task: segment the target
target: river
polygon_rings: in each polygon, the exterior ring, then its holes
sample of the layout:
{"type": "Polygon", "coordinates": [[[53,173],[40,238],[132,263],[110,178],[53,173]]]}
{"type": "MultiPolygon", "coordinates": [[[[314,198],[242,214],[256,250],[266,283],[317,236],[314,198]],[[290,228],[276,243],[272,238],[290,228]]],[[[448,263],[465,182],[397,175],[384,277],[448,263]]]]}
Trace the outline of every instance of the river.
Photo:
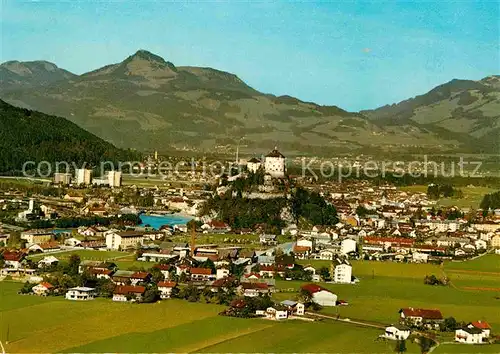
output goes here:
{"type": "Polygon", "coordinates": [[[182,225],[193,219],[193,217],[185,215],[173,214],[169,214],[162,216],[154,216],[142,214],[140,216],[142,222],[140,226],[150,225],[152,227],[158,230],[164,225],[173,225],[177,224],[182,225]]]}

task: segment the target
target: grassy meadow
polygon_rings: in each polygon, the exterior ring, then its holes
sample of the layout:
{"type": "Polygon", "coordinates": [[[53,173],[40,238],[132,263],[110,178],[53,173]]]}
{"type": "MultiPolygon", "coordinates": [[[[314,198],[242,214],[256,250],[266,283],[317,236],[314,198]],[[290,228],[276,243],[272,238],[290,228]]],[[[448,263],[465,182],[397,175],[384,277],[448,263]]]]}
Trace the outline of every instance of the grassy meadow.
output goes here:
{"type": "MultiPolygon", "coordinates": [[[[461,207],[466,208],[472,207],[473,208],[479,208],[480,203],[485,194],[493,193],[498,190],[493,188],[488,187],[476,186],[467,186],[465,187],[458,187],[463,193],[463,198],[441,198],[437,201],[437,205],[446,207],[453,206],[461,207]]],[[[399,188],[404,191],[415,193],[427,193],[427,186],[423,185],[417,185],[413,186],[407,186],[399,188]]]]}
{"type": "MultiPolygon", "coordinates": [[[[348,324],[325,321],[311,323],[298,321],[279,322],[233,318],[218,316],[223,306],[187,302],[180,300],[170,300],[155,304],[142,304],[115,303],[102,299],[86,302],[71,302],[60,297],[43,298],[27,295],[16,295],[21,284],[12,282],[0,282],[1,306],[0,340],[4,343],[7,352],[14,353],[58,352],[249,352],[338,352],[381,353],[392,352],[395,343],[388,341],[375,341],[381,330],[363,328],[348,324]]],[[[408,342],[409,353],[418,353],[418,346],[408,342]]]]}
{"type": "MultiPolygon", "coordinates": [[[[327,320],[318,322],[290,321],[280,322],[223,317],[218,315],[224,306],[175,300],[169,300],[154,304],[115,303],[105,298],[87,302],[72,302],[60,297],[40,297],[16,294],[22,283],[3,281],[0,285],[0,338],[9,353],[48,352],[274,352],[390,353],[394,351],[395,342],[376,340],[382,330],[327,320]]],[[[353,272],[361,281],[356,285],[321,284],[349,302],[348,306],[322,309],[322,313],[363,320],[389,325],[398,321],[400,307],[439,308],[445,317],[453,316],[460,321],[485,320],[492,325],[494,333],[500,333],[500,291],[484,291],[473,287],[500,288],[500,277],[498,273],[498,255],[491,254],[466,262],[447,262],[443,267],[429,264],[409,264],[389,262],[353,261],[353,272]],[[444,273],[452,279],[452,285],[447,287],[423,285],[423,277],[429,274],[440,276],[444,273]]],[[[134,261],[134,255],[120,252],[76,251],[84,259],[114,259],[122,269],[132,266],[152,267],[153,263],[134,261]]],[[[499,346],[474,346],[443,343],[435,349],[435,353],[500,353],[499,346]]],[[[274,300],[294,299],[303,282],[278,280],[276,287],[282,291],[273,294],[274,300]]],[[[315,267],[328,266],[328,261],[300,261],[315,267]]],[[[408,353],[420,353],[417,345],[407,341],[408,353]]]]}

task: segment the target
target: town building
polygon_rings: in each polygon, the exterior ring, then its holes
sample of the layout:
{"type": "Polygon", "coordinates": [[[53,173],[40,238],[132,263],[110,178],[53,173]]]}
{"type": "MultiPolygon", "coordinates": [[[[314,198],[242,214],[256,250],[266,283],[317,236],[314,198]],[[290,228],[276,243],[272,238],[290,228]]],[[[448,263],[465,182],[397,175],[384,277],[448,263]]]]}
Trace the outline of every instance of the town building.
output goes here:
{"type": "Polygon", "coordinates": [[[56,173],[55,172],[53,182],[54,180],[54,184],[68,185],[71,183],[72,175],[69,173],[56,173]]]}
{"type": "Polygon", "coordinates": [[[337,283],[352,283],[352,267],[347,259],[336,258],[332,261],[330,273],[331,273],[332,280],[337,283]]]}
{"type": "Polygon", "coordinates": [[[93,170],[81,168],[83,169],[77,169],[75,170],[76,184],[79,185],[90,185],[91,183],[92,175],[92,171],[93,170]]]}
{"type": "Polygon", "coordinates": [[[114,250],[122,250],[134,248],[138,245],[142,245],[144,241],[144,234],[133,231],[125,231],[123,232],[114,232],[106,234],[106,248],[114,250]]]}
{"type": "Polygon", "coordinates": [[[107,176],[108,183],[111,188],[116,188],[121,187],[122,179],[122,174],[120,171],[116,171],[112,170],[114,171],[108,171],[107,176]]]}
{"type": "Polygon", "coordinates": [[[276,178],[282,178],[285,176],[286,166],[286,161],[285,156],[280,153],[275,146],[275,149],[273,150],[265,156],[265,173],[270,175],[276,178]]]}
{"type": "Polygon", "coordinates": [[[22,232],[20,237],[28,243],[33,244],[40,244],[48,242],[53,238],[54,234],[50,231],[45,230],[41,229],[43,230],[30,230],[22,232]]]}

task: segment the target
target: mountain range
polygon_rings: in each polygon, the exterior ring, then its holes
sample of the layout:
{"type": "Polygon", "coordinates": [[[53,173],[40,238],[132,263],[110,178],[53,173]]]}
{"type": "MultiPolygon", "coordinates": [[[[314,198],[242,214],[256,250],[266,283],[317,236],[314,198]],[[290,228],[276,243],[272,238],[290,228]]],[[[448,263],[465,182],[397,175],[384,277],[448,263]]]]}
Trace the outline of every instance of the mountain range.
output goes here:
{"type": "Polygon", "coordinates": [[[327,155],[342,152],[460,152],[497,154],[500,150],[500,76],[494,75],[478,81],[455,79],[419,96],[394,104],[359,112],[348,112],[336,106],[324,106],[287,96],[278,96],[262,93],[249,86],[234,74],[203,67],[177,66],[146,50],[140,50],[119,63],[112,64],[78,76],[45,61],[20,62],[11,61],[0,64],[0,98],[11,104],[66,118],[94,134],[120,147],[164,152],[183,149],[202,151],[233,151],[238,142],[248,150],[257,153],[277,145],[289,153],[304,153],[327,155]]]}

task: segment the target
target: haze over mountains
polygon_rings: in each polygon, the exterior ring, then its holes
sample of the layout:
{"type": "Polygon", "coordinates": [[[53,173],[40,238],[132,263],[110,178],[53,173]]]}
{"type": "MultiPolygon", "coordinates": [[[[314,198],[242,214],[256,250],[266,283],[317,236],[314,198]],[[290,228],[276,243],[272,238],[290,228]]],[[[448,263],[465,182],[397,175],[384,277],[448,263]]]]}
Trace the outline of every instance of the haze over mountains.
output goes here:
{"type": "Polygon", "coordinates": [[[235,75],[210,68],[177,66],[143,49],[119,63],[112,64],[78,76],[47,62],[7,62],[0,65],[0,97],[11,104],[65,117],[93,133],[121,147],[163,151],[186,148],[210,151],[221,145],[235,145],[241,137],[249,151],[262,152],[278,144],[284,151],[328,155],[336,152],[357,151],[412,151],[498,153],[500,132],[500,76],[491,76],[479,81],[463,80],[452,80],[420,96],[392,105],[355,113],[346,111],[336,106],[323,106],[286,96],[276,96],[262,93],[247,85],[235,75]]]}

